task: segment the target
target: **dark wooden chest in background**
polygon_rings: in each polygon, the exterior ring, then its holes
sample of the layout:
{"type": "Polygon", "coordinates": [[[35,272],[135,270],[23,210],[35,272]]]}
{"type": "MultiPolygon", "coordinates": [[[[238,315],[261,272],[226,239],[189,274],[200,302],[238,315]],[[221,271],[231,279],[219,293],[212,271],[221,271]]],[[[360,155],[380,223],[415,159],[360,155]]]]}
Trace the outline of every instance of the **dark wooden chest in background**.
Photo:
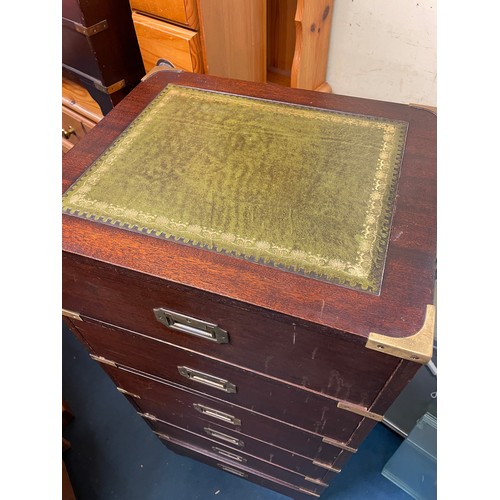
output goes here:
{"type": "Polygon", "coordinates": [[[119,0],[108,0],[104,2],[99,0],[62,0],[62,68],[64,76],[76,81],[86,88],[99,105],[104,115],[136,86],[144,75],[145,71],[133,23],[130,3],[119,0]]]}
{"type": "MultiPolygon", "coordinates": [[[[400,105],[185,73],[181,71],[158,71],[141,83],[63,158],[63,188],[66,198],[63,219],[63,312],[68,325],[160,438],[169,448],[298,499],[319,497],[422,364],[430,360],[434,330],[434,291],[436,248],[436,125],[433,113],[400,105]],[[71,207],[104,181],[105,173],[95,175],[105,160],[119,180],[118,149],[132,143],[135,156],[142,145],[133,143],[142,126],[136,119],[146,107],[151,116],[160,105],[164,89],[183,92],[200,102],[200,117],[205,99],[237,99],[239,95],[252,97],[243,105],[288,103],[283,112],[321,113],[321,121],[333,116],[354,121],[368,116],[372,123],[405,124],[403,151],[394,161],[400,162],[383,224],[386,233],[378,285],[373,288],[352,287],[304,270],[265,263],[262,258],[241,258],[233,251],[213,251],[207,242],[195,244],[186,237],[181,243],[166,233],[124,223],[101,207],[103,200],[92,199],[93,213],[71,207]]],[[[182,177],[175,169],[159,180],[173,189],[198,180],[182,177]]],[[[148,143],[144,158],[175,133],[173,119],[156,142],[148,143]]],[[[185,201],[209,211],[216,201],[211,202],[207,184],[207,198],[185,201]]],[[[387,143],[382,144],[374,172],[376,180],[387,143]]],[[[131,190],[130,205],[119,213],[137,215],[131,190]]],[[[171,148],[160,149],[166,166],[174,153],[171,148]]],[[[152,177],[145,201],[155,193],[157,177],[152,177]]],[[[185,119],[186,134],[197,120],[196,114],[185,119]]],[[[119,186],[117,197],[130,187],[129,179],[119,186]]],[[[174,195],[164,206],[175,205],[174,195]]],[[[378,198],[371,194],[369,206],[378,198]]],[[[220,129],[231,125],[226,119],[220,129]]]]}

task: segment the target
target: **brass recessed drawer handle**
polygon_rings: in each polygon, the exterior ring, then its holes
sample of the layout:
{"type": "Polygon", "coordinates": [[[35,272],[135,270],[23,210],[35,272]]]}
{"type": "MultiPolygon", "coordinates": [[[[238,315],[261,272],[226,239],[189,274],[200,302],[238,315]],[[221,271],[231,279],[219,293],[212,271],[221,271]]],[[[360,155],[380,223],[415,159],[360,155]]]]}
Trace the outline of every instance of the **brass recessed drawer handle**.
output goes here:
{"type": "Polygon", "coordinates": [[[227,393],[236,393],[236,386],[228,381],[184,366],[178,366],[178,370],[180,374],[184,377],[194,381],[223,391],[227,393]]]}
{"type": "Polygon", "coordinates": [[[233,416],[218,410],[212,409],[206,406],[200,404],[194,403],[193,406],[196,410],[204,415],[218,419],[236,426],[241,426],[241,420],[233,416]]]}
{"type": "Polygon", "coordinates": [[[219,439],[226,442],[239,447],[244,447],[244,442],[241,440],[232,436],[225,434],[207,427],[208,428],[204,428],[205,433],[210,436],[216,439],[219,439]]]}
{"type": "Polygon", "coordinates": [[[236,475],[240,477],[247,478],[248,476],[248,474],[243,471],[242,471],[232,468],[220,463],[218,463],[217,466],[221,468],[221,469],[225,471],[236,475]]]}
{"type": "Polygon", "coordinates": [[[162,308],[155,308],[154,313],[157,320],[169,328],[173,329],[192,336],[215,342],[220,344],[229,342],[228,333],[217,325],[162,308]]]}
{"type": "Polygon", "coordinates": [[[68,130],[64,130],[66,129],[62,128],[62,137],[66,139],[69,139],[73,133],[74,134],[76,135],[76,130],[70,126],[69,125],[68,130]]]}
{"type": "Polygon", "coordinates": [[[214,452],[224,457],[238,462],[243,464],[247,462],[247,459],[234,453],[232,453],[226,450],[213,446],[212,449],[214,452]]]}

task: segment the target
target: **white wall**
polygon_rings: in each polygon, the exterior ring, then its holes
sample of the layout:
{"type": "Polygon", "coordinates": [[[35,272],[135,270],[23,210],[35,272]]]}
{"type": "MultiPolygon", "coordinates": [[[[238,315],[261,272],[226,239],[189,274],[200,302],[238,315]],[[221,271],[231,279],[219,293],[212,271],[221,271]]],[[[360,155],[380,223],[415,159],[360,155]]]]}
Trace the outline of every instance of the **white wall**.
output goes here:
{"type": "Polygon", "coordinates": [[[327,72],[327,81],[331,86],[334,93],[402,103],[415,103],[436,106],[436,79],[437,75],[436,60],[436,34],[437,0],[335,0],[327,72]]]}

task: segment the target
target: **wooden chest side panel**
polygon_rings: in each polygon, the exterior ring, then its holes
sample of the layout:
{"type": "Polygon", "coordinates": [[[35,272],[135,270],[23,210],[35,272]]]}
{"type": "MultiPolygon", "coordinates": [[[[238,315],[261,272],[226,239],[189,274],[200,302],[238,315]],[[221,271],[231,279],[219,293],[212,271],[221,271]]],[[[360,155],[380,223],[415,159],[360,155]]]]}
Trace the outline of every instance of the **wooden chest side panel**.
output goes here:
{"type": "Polygon", "coordinates": [[[262,0],[198,0],[198,4],[205,57],[205,72],[212,75],[217,75],[235,79],[261,81],[266,82],[266,2],[262,0]]]}

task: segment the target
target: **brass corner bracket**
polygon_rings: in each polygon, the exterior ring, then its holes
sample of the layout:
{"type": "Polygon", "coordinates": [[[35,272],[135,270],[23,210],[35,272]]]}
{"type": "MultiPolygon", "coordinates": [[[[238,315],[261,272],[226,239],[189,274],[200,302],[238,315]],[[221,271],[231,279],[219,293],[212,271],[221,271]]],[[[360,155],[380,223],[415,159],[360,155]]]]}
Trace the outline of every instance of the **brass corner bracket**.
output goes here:
{"type": "Polygon", "coordinates": [[[423,325],[420,330],[410,337],[396,338],[376,333],[370,333],[365,346],[370,349],[380,351],[393,356],[424,364],[431,360],[433,352],[433,343],[435,328],[435,317],[436,313],[434,305],[427,305],[425,319],[423,325]]]}
{"type": "Polygon", "coordinates": [[[80,315],[80,313],[62,308],[62,315],[69,318],[74,320],[83,321],[80,315]]]}
{"type": "Polygon", "coordinates": [[[62,25],[72,29],[86,36],[86,37],[90,37],[103,31],[108,29],[109,25],[107,20],[105,19],[93,25],[88,27],[81,24],[73,20],[62,17],[62,25]]]}
{"type": "Polygon", "coordinates": [[[316,460],[314,460],[312,461],[313,465],[321,467],[334,472],[336,473],[340,473],[341,471],[340,469],[336,468],[329,464],[324,463],[316,460]]]}
{"type": "Polygon", "coordinates": [[[340,409],[348,411],[379,422],[383,421],[383,416],[370,411],[363,407],[349,403],[339,401],[336,406],[340,409]]]}
{"type": "Polygon", "coordinates": [[[356,453],[357,449],[349,446],[344,443],[341,442],[327,437],[323,437],[322,440],[323,443],[328,444],[341,449],[347,451],[351,453],[356,453]]]}
{"type": "Polygon", "coordinates": [[[319,479],[313,478],[305,475],[304,480],[316,484],[320,486],[326,487],[330,486],[326,483],[325,483],[319,479]]]}

